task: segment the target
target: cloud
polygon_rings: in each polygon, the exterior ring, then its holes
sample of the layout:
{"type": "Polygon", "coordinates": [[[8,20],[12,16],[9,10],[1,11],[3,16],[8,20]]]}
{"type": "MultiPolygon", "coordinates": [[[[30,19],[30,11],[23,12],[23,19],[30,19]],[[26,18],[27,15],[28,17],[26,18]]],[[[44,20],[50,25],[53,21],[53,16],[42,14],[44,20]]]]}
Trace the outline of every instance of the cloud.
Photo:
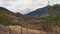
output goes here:
{"type": "MultiPolygon", "coordinates": [[[[23,14],[25,14],[31,12],[33,10],[37,10],[35,9],[40,8],[46,6],[48,4],[47,0],[0,0],[0,6],[4,7],[14,12],[19,12],[23,14]],[[29,12],[28,10],[29,8],[29,12]]],[[[51,5],[52,4],[53,4],[58,2],[58,4],[60,0],[55,1],[57,0],[49,0],[51,5]]]]}
{"type": "Polygon", "coordinates": [[[48,0],[50,1],[50,5],[57,4],[55,3],[60,4],[60,0],[48,0]]]}

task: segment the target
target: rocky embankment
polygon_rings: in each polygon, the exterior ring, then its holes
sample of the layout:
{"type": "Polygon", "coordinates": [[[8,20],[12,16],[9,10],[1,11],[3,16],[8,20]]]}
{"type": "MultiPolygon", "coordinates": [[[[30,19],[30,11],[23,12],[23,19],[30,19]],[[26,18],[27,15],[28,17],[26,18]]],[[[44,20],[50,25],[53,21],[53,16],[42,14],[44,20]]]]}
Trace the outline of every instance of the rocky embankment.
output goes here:
{"type": "Polygon", "coordinates": [[[21,27],[22,26],[10,26],[8,27],[12,30],[10,30],[11,34],[41,34],[39,33],[44,34],[45,32],[37,30],[30,29],[21,27]]]}
{"type": "Polygon", "coordinates": [[[6,27],[2,25],[0,25],[0,34],[58,34],[60,33],[48,32],[37,30],[30,29],[21,27],[22,26],[8,26],[6,27]]]}

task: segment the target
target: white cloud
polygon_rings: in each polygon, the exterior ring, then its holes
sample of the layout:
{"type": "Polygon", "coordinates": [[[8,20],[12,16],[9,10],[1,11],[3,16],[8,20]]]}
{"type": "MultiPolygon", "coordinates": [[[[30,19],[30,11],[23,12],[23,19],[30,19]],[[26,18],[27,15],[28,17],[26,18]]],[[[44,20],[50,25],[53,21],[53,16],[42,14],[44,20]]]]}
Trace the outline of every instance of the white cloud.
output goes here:
{"type": "Polygon", "coordinates": [[[55,3],[60,4],[60,0],[49,0],[51,5],[55,4],[57,4],[55,3]]]}
{"type": "MultiPolygon", "coordinates": [[[[35,10],[35,9],[43,7],[47,5],[48,4],[47,0],[0,0],[0,6],[2,6],[14,12],[19,12],[23,14],[25,14],[31,12],[26,9],[27,8],[31,10],[35,10]],[[22,12],[22,10],[23,10],[23,11],[22,12]]],[[[56,0],[58,1],[54,0],[49,0],[51,5],[56,3],[60,3],[59,1],[60,1],[60,0],[56,0]]]]}

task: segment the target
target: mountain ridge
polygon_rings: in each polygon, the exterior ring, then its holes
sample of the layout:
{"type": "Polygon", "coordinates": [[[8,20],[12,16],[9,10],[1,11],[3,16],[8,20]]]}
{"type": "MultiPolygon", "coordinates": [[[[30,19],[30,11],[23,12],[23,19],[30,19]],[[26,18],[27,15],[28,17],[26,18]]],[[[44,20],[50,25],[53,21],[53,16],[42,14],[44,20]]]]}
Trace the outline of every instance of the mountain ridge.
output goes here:
{"type": "Polygon", "coordinates": [[[19,12],[15,13],[3,7],[0,7],[0,13],[3,13],[4,12],[11,15],[18,17],[22,17],[24,16],[20,13],[19,12]]]}
{"type": "Polygon", "coordinates": [[[30,18],[39,18],[45,14],[51,6],[45,6],[47,7],[39,8],[27,14],[24,15],[30,18]]]}

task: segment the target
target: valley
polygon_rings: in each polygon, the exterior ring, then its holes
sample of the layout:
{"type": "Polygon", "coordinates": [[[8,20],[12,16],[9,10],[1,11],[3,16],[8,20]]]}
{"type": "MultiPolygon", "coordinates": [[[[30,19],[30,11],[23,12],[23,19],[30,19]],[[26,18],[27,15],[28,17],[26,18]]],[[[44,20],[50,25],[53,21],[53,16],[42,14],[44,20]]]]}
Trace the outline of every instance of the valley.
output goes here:
{"type": "Polygon", "coordinates": [[[9,34],[60,34],[60,5],[56,4],[57,5],[42,7],[44,8],[39,8],[36,10],[30,13],[24,15],[18,12],[16,13],[13,12],[8,10],[9,9],[3,8],[5,7],[0,7],[0,25],[1,23],[0,28],[0,34],[6,34],[4,33],[9,34]]]}

